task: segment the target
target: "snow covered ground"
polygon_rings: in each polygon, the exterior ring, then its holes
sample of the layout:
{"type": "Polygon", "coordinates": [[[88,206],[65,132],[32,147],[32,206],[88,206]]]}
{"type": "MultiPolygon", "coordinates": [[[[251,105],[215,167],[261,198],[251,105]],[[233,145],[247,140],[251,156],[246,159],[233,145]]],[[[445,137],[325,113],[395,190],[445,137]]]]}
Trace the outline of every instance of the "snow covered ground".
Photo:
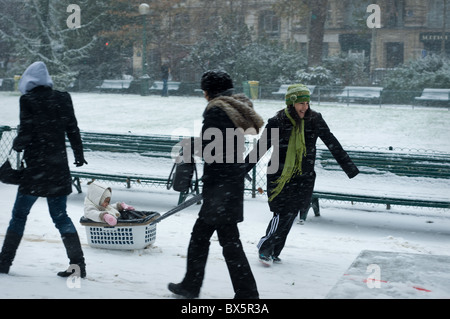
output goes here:
{"type": "MultiPolygon", "coordinates": [[[[273,299],[374,298],[450,298],[450,273],[444,270],[450,268],[450,211],[419,208],[394,207],[387,211],[383,206],[332,202],[321,202],[321,217],[315,217],[311,213],[304,225],[294,224],[281,257],[283,264],[265,268],[258,263],[256,244],[263,235],[271,216],[264,195],[253,199],[249,195],[245,201],[245,221],[239,225],[242,241],[256,279],[261,298],[273,299]],[[371,264],[378,265],[379,287],[370,288],[371,264]],[[427,267],[421,267],[422,259],[427,256],[427,267]],[[401,263],[393,272],[394,261],[401,263]]],[[[86,257],[88,277],[80,282],[72,282],[56,276],[56,272],[66,268],[68,262],[58,233],[50,219],[45,199],[38,199],[29,217],[24,237],[9,275],[0,275],[0,298],[135,298],[166,299],[175,298],[167,289],[168,282],[179,282],[184,275],[188,240],[200,206],[194,205],[157,224],[156,242],[148,250],[120,251],[91,248],[87,243],[85,228],[78,222],[82,214],[84,194],[73,193],[69,197],[67,209],[79,232],[86,257]]],[[[448,109],[396,106],[320,104],[312,107],[322,113],[333,132],[345,147],[374,147],[412,150],[421,149],[449,152],[448,126],[450,115],[448,109]]],[[[200,129],[205,100],[199,98],[96,94],[72,94],[80,129],[88,131],[133,133],[138,134],[180,134],[197,135],[200,129]]],[[[447,179],[406,179],[390,174],[382,175],[370,180],[363,176],[348,181],[342,172],[330,172],[323,170],[318,172],[317,188],[353,188],[363,192],[395,191],[398,195],[424,194],[431,197],[448,199],[450,187],[447,179]]],[[[113,200],[124,201],[142,210],[153,210],[162,213],[177,205],[178,193],[160,188],[126,188],[120,185],[113,185],[113,200]]],[[[233,297],[233,291],[217,238],[213,236],[205,277],[200,299],[224,299],[233,297]]],[[[0,243],[6,231],[16,192],[16,186],[0,184],[0,243]]],[[[0,92],[0,125],[18,125],[18,94],[0,92]]],[[[255,101],[255,108],[266,120],[284,106],[281,101],[255,101]]]]}

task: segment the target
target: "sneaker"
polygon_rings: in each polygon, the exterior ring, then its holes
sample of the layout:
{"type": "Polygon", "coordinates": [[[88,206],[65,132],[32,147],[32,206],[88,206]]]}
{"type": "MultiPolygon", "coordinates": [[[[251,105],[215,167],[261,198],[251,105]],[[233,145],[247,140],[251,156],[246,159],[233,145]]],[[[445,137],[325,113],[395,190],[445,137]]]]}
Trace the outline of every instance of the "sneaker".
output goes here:
{"type": "Polygon", "coordinates": [[[282,262],[282,260],[278,257],[276,257],[272,256],[272,262],[275,264],[281,264],[282,262]]]}
{"type": "Polygon", "coordinates": [[[187,299],[191,299],[198,298],[199,293],[194,293],[190,292],[181,286],[181,284],[179,284],[169,283],[168,288],[171,292],[175,294],[183,297],[187,299]]]}
{"type": "Polygon", "coordinates": [[[271,258],[266,256],[263,254],[259,254],[259,260],[263,265],[267,267],[271,266],[272,262],[272,259],[271,258]]]}

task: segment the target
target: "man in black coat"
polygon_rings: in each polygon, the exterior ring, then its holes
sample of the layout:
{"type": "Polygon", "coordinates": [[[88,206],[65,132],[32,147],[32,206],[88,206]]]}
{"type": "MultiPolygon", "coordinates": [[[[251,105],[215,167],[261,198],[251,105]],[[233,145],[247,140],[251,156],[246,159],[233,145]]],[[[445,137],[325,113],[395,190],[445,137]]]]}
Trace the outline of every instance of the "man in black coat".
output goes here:
{"type": "Polygon", "coordinates": [[[249,164],[247,170],[251,170],[259,159],[273,146],[272,156],[268,165],[267,180],[267,191],[269,199],[269,208],[273,213],[273,217],[267,228],[266,235],[262,237],[258,245],[260,261],[266,266],[274,262],[281,262],[279,255],[283,248],[290,229],[297,214],[305,214],[309,209],[313,192],[316,176],[314,168],[316,157],[316,144],[318,137],[322,140],[349,178],[354,177],[360,172],[331,131],[320,113],[310,110],[310,91],[306,86],[299,84],[289,86],[286,96],[286,108],[280,111],[273,117],[269,119],[264,131],[256,146],[245,159],[249,164]]]}
{"type": "MultiPolygon", "coordinates": [[[[72,269],[77,265],[81,277],[85,277],[85,264],[80,242],[76,229],[66,211],[67,196],[72,192],[72,185],[66,149],[65,139],[67,135],[74,153],[76,166],[81,166],[88,163],[84,160],[82,142],[70,95],[66,92],[60,92],[52,89],[53,83],[44,62],[35,62],[26,69],[19,83],[19,89],[23,94],[20,99],[20,123],[18,134],[13,143],[13,149],[19,152],[24,151],[23,158],[26,164],[23,179],[19,187],[10,222],[0,255],[0,273],[8,273],[23,234],[27,217],[33,205],[39,197],[46,197],[51,217],[62,237],[72,269]]],[[[73,272],[63,271],[57,274],[64,277],[70,276],[73,272]]]]}
{"type": "Polygon", "coordinates": [[[237,223],[243,221],[244,178],[246,173],[246,167],[244,160],[245,143],[244,134],[257,134],[263,125],[263,120],[253,109],[253,105],[250,100],[243,95],[232,95],[233,84],[231,79],[227,73],[220,71],[208,71],[203,75],[201,85],[208,103],[203,115],[204,119],[200,141],[200,148],[205,162],[203,177],[203,204],[192,232],[188,250],[186,274],[182,282],[178,284],[170,283],[168,289],[174,293],[189,298],[194,298],[198,297],[202,285],[211,237],[216,230],[234,289],[236,299],[248,299],[259,298],[256,283],[241,243],[237,223]]]}

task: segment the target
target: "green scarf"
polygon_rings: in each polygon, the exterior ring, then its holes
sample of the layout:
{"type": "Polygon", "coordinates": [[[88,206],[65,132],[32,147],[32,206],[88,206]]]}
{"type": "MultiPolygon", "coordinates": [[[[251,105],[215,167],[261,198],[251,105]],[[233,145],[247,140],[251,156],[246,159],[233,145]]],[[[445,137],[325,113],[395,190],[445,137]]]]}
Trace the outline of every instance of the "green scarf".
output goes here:
{"type": "Polygon", "coordinates": [[[293,125],[293,128],[289,139],[287,152],[283,170],[280,177],[274,182],[278,185],[273,190],[271,196],[269,197],[269,201],[272,201],[282,190],[285,184],[289,182],[293,176],[298,174],[302,174],[302,161],[304,156],[306,156],[306,151],[304,131],[304,120],[302,119],[299,126],[289,113],[288,108],[286,108],[285,113],[293,125]]]}

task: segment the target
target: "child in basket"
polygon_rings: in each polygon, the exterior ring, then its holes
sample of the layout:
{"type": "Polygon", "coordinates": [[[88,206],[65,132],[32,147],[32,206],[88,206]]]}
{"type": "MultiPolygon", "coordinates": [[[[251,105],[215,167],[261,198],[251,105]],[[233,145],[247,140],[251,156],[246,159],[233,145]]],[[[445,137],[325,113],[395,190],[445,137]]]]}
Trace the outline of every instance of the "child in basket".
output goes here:
{"type": "Polygon", "coordinates": [[[110,205],[112,191],[110,187],[106,187],[95,183],[91,183],[88,187],[88,192],[84,202],[84,216],[89,219],[96,222],[105,222],[109,225],[114,227],[117,223],[117,219],[121,216],[120,212],[124,210],[134,210],[134,208],[124,203],[117,203],[113,205],[110,205]]]}

